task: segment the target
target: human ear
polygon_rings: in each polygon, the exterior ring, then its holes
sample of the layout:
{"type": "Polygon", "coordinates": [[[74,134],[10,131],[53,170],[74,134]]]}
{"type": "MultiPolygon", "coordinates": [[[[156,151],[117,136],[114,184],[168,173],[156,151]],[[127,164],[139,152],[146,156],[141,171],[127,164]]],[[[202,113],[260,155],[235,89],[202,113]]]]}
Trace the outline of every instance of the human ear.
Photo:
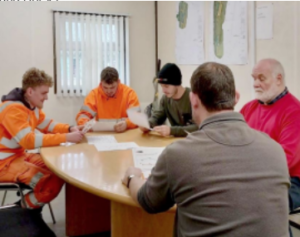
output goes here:
{"type": "Polygon", "coordinates": [[[190,101],[193,108],[198,108],[199,106],[199,100],[198,95],[193,93],[194,92],[190,92],[189,97],[190,97],[190,101]]]}
{"type": "Polygon", "coordinates": [[[236,105],[238,102],[240,98],[240,94],[236,89],[235,94],[235,101],[234,105],[236,105]]]}

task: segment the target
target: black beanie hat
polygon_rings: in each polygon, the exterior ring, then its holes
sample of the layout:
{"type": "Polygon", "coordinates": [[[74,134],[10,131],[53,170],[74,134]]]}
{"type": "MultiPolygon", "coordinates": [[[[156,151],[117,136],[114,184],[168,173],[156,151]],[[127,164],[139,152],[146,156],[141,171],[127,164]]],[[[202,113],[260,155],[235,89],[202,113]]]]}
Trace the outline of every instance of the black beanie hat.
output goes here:
{"type": "Polygon", "coordinates": [[[165,84],[175,85],[176,86],[181,85],[182,80],[181,82],[182,77],[181,72],[179,68],[176,64],[170,63],[166,63],[168,64],[165,64],[158,74],[158,83],[165,84]]]}

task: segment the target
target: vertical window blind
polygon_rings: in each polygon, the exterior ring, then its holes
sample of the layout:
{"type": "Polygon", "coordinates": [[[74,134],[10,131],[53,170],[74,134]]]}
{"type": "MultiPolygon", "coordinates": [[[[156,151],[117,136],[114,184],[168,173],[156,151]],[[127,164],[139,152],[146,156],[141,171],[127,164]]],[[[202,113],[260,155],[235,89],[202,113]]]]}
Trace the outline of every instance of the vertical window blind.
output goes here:
{"type": "Polygon", "coordinates": [[[110,15],[72,12],[58,11],[54,11],[54,63],[55,91],[58,96],[84,96],[88,94],[90,90],[98,86],[100,81],[100,74],[103,69],[108,66],[114,67],[118,70],[120,79],[122,83],[129,85],[129,21],[128,16],[120,15],[110,15]]]}

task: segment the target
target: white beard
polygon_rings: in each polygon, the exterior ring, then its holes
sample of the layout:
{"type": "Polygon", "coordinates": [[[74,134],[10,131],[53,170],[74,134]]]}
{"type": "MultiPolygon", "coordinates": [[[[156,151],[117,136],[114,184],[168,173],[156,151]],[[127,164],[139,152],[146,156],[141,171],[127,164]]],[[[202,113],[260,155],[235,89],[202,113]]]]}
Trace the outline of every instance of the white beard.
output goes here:
{"type": "Polygon", "coordinates": [[[256,99],[257,99],[265,103],[267,103],[274,99],[278,94],[278,87],[274,84],[266,91],[261,90],[263,89],[257,88],[255,89],[256,99]]]}

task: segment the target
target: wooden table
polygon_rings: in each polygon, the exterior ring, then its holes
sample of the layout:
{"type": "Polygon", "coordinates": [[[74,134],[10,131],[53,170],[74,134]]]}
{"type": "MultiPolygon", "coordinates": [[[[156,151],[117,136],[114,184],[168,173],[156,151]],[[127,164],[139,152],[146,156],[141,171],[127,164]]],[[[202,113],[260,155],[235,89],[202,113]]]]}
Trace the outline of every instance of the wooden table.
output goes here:
{"type": "MultiPolygon", "coordinates": [[[[129,195],[129,190],[120,182],[128,166],[133,166],[132,150],[98,152],[94,146],[84,143],[75,145],[44,148],[41,149],[41,154],[47,166],[56,174],[67,182],[66,191],[66,235],[71,236],[86,235],[111,230],[111,237],[133,237],[137,236],[150,237],[163,237],[172,236],[174,217],[175,213],[174,208],[165,213],[154,215],[147,214],[135,203],[129,195]]],[[[133,129],[120,134],[110,133],[105,133],[105,135],[114,135],[118,142],[127,142],[131,141],[136,142],[139,146],[154,147],[164,147],[176,140],[175,138],[164,138],[155,134],[144,134],[138,129],[133,129]]],[[[104,133],[93,133],[87,135],[104,135],[104,133]]]]}

